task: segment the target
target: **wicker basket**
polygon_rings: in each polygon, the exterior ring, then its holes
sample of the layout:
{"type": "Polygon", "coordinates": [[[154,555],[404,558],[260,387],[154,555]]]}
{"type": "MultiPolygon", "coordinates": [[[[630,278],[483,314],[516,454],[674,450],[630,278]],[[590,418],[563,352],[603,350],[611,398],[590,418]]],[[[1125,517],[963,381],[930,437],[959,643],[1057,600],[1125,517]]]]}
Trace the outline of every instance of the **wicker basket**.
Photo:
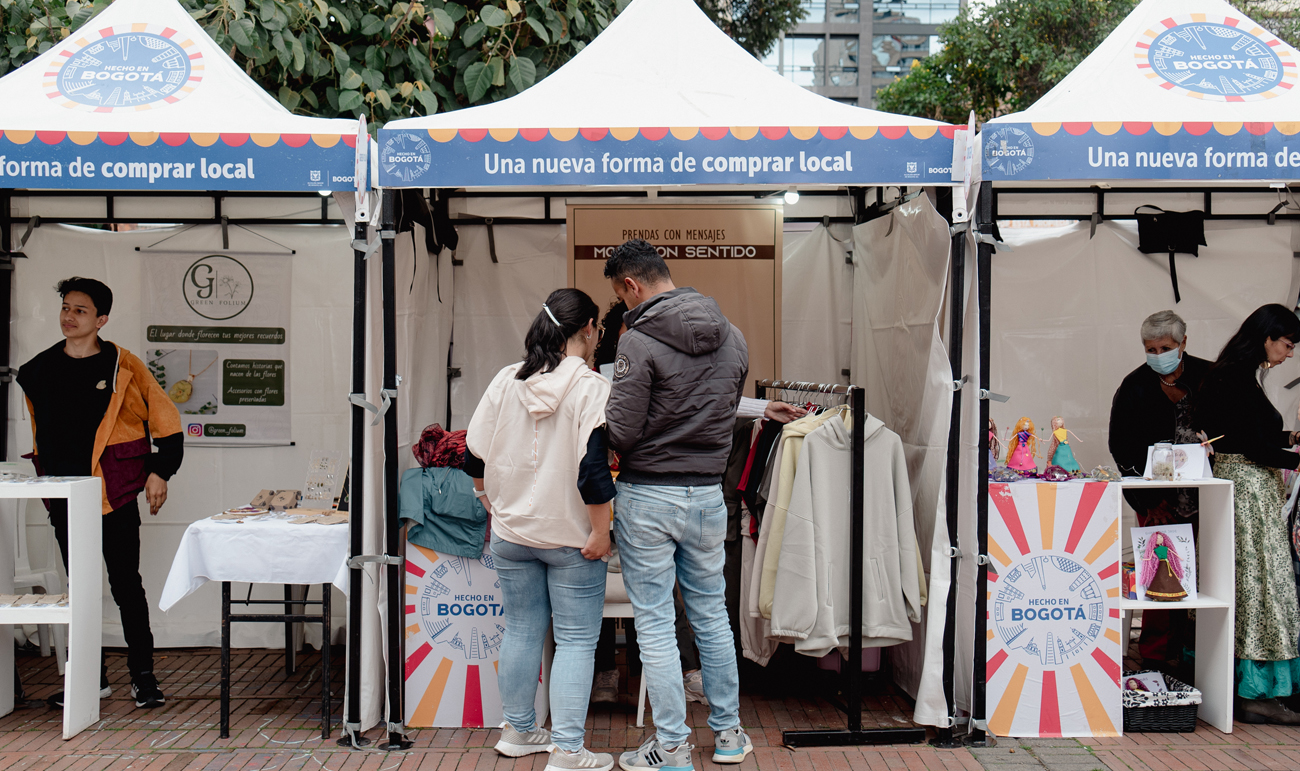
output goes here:
{"type": "MultiPolygon", "coordinates": [[[[1122,690],[1124,722],[1123,731],[1128,732],[1195,732],[1197,724],[1197,712],[1202,699],[1200,691],[1166,674],[1165,679],[1168,693],[1152,693],[1122,690]]],[[[1125,672],[1126,677],[1141,672],[1125,672]]]]}

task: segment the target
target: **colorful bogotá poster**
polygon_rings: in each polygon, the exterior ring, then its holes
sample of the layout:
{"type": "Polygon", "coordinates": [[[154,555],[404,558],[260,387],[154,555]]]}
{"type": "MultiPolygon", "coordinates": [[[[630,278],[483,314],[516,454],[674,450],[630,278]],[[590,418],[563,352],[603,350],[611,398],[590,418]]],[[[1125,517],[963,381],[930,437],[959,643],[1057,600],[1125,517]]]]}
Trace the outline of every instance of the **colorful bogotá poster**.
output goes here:
{"type": "Polygon", "coordinates": [[[291,260],[287,257],[214,252],[206,255],[201,253],[151,255],[146,285],[145,348],[141,357],[178,409],[188,442],[207,444],[287,444],[292,440],[289,392],[289,327],[291,308],[291,260]]]}
{"type": "Polygon", "coordinates": [[[1119,485],[1098,482],[1026,483],[990,483],[988,550],[991,560],[988,583],[987,662],[988,731],[998,736],[1031,737],[1117,736],[1122,730],[1120,687],[1121,642],[1119,517],[1121,510],[1119,485]]]}
{"type": "MultiPolygon", "coordinates": [[[[498,661],[505,632],[503,597],[491,554],[486,549],[479,559],[448,555],[409,543],[406,562],[405,642],[406,724],[412,727],[495,727],[504,720],[497,676],[498,661]]],[[[550,661],[553,648],[548,639],[543,655],[535,706],[538,724],[544,724],[549,708],[550,661]]]]}

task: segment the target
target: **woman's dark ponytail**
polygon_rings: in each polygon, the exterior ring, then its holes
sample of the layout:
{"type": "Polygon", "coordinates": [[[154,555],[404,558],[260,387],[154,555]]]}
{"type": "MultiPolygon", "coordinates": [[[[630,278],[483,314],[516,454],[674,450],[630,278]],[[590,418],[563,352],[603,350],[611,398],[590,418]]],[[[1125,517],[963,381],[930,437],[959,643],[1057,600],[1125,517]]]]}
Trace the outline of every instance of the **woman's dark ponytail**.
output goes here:
{"type": "Polygon", "coordinates": [[[526,353],[523,364],[516,376],[520,380],[525,380],[535,374],[549,372],[555,369],[563,359],[563,349],[567,341],[586,325],[598,319],[599,309],[593,300],[581,290],[570,288],[554,290],[547,298],[540,313],[536,316],[527,333],[525,340],[526,353]]]}

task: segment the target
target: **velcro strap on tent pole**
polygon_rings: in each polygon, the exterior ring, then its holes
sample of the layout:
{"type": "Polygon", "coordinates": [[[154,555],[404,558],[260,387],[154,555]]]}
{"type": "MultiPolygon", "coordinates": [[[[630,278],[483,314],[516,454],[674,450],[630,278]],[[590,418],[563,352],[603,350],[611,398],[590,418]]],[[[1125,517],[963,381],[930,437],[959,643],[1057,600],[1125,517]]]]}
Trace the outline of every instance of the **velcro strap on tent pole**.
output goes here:
{"type": "Polygon", "coordinates": [[[381,393],[381,405],[377,407],[365,399],[364,394],[349,394],[349,403],[363,408],[375,415],[375,419],[370,426],[376,426],[381,422],[391,405],[392,399],[397,396],[396,390],[385,389],[381,393]]]}
{"type": "Polygon", "coordinates": [[[355,251],[364,253],[363,259],[368,259],[377,252],[382,242],[382,238],[376,238],[375,240],[368,243],[355,238],[351,243],[351,246],[355,251]]]}
{"type": "Polygon", "coordinates": [[[1171,250],[1169,253],[1169,264],[1171,281],[1176,304],[1181,301],[1178,281],[1176,269],[1175,252],[1171,250]]]}
{"type": "Polygon", "coordinates": [[[20,250],[24,248],[34,229],[41,226],[41,218],[38,216],[34,216],[29,219],[26,230],[20,239],[18,247],[20,250]]]}
{"type": "Polygon", "coordinates": [[[986,243],[994,246],[996,250],[1010,252],[1014,251],[1014,248],[999,240],[992,235],[976,231],[976,239],[977,243],[986,243]]]}

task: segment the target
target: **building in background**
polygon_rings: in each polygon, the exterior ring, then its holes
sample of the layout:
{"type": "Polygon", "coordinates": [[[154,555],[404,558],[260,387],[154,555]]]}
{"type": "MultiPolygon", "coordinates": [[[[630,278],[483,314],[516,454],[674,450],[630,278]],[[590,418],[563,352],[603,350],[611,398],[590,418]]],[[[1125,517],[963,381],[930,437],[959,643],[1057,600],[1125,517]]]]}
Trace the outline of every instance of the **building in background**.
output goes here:
{"type": "Polygon", "coordinates": [[[864,107],[873,107],[875,90],[906,72],[912,63],[938,50],[937,27],[956,16],[963,0],[802,0],[808,12],[804,21],[785,35],[763,62],[777,73],[817,93],[839,101],[864,107]]]}

